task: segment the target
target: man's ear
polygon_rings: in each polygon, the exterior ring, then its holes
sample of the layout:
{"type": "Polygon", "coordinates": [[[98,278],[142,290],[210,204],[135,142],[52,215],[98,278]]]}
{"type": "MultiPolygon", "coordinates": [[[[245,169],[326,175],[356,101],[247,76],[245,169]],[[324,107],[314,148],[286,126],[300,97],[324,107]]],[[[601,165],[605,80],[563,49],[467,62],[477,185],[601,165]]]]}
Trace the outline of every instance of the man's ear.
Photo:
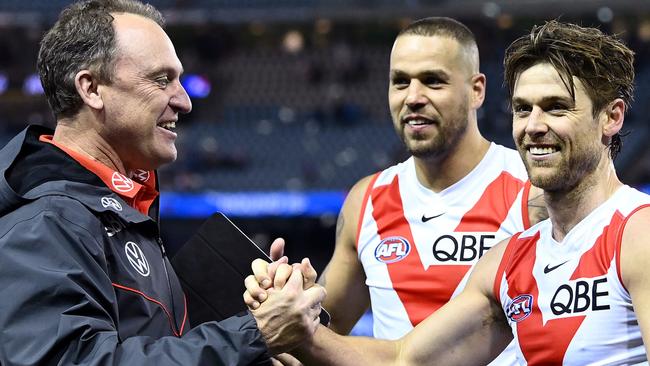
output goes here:
{"type": "Polygon", "coordinates": [[[483,103],[485,98],[486,84],[486,77],[483,73],[478,73],[473,75],[471,79],[472,91],[472,95],[471,104],[474,109],[477,109],[481,107],[483,103]]]}
{"type": "Polygon", "coordinates": [[[602,128],[603,128],[602,132],[604,137],[611,137],[620,131],[623,125],[625,110],[625,102],[620,98],[616,98],[613,102],[609,103],[603,112],[603,117],[605,121],[602,128]]]}
{"type": "Polygon", "coordinates": [[[75,87],[83,102],[91,108],[98,110],[103,108],[103,101],[98,89],[98,78],[89,70],[80,70],[75,76],[75,87]]]}

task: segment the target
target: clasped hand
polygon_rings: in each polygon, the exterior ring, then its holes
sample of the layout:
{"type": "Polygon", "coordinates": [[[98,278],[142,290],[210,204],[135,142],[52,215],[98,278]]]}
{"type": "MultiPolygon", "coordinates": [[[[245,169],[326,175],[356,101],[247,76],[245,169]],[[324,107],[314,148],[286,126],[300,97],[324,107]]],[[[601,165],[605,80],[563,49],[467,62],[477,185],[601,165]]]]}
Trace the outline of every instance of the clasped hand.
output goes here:
{"type": "Polygon", "coordinates": [[[292,350],[301,343],[311,338],[319,325],[319,315],[321,311],[321,303],[326,295],[324,288],[315,283],[317,273],[307,258],[298,263],[289,266],[287,257],[283,257],[276,261],[269,263],[261,259],[256,259],[252,264],[253,275],[249,275],[245,280],[246,290],[244,294],[244,301],[255,318],[270,351],[274,355],[292,350]]]}

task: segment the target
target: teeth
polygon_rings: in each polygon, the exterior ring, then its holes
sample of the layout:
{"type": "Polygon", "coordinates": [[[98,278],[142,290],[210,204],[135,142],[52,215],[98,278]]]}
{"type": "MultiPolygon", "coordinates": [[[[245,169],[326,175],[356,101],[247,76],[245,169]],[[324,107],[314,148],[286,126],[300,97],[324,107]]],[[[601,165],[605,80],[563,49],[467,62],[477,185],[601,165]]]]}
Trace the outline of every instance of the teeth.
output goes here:
{"type": "Polygon", "coordinates": [[[407,123],[412,126],[422,125],[429,124],[430,124],[430,121],[422,119],[412,119],[414,120],[409,120],[407,123]]]}
{"type": "Polygon", "coordinates": [[[158,126],[168,130],[172,130],[176,128],[175,122],[171,121],[173,122],[166,122],[158,124],[158,126]]]}
{"type": "Polygon", "coordinates": [[[551,147],[530,147],[529,150],[531,154],[536,155],[542,155],[549,154],[553,153],[557,151],[555,148],[551,147]]]}

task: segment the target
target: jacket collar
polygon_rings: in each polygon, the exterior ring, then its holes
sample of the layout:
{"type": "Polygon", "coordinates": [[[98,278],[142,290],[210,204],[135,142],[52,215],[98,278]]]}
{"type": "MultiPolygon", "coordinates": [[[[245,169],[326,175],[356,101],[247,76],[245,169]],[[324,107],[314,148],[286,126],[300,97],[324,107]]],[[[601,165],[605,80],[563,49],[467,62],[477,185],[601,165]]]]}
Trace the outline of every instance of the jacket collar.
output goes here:
{"type": "Polygon", "coordinates": [[[0,216],[28,202],[42,197],[55,195],[69,197],[78,201],[97,213],[112,212],[126,221],[136,223],[150,220],[157,221],[159,212],[156,201],[155,208],[149,212],[153,217],[145,215],[128,205],[124,199],[107,187],[99,177],[85,168],[64,152],[50,144],[39,141],[39,136],[52,134],[53,130],[40,126],[29,126],[9,142],[0,152],[0,216]]]}

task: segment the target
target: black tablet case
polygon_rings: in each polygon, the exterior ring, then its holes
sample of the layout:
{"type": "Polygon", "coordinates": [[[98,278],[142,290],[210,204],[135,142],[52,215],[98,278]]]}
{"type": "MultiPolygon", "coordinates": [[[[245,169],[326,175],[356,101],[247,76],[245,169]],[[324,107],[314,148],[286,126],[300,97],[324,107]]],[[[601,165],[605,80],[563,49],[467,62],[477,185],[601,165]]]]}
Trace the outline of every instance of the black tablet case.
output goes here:
{"type": "MultiPolygon", "coordinates": [[[[245,291],[244,278],[252,274],[251,263],[255,258],[260,258],[270,261],[269,257],[233,223],[222,213],[218,212],[205,221],[192,238],[181,247],[172,260],[172,264],[179,278],[187,296],[188,310],[192,326],[208,321],[224,319],[248,309],[242,299],[245,291]]],[[[323,310],[321,314],[321,323],[327,325],[329,321],[329,314],[323,310]]]]}

